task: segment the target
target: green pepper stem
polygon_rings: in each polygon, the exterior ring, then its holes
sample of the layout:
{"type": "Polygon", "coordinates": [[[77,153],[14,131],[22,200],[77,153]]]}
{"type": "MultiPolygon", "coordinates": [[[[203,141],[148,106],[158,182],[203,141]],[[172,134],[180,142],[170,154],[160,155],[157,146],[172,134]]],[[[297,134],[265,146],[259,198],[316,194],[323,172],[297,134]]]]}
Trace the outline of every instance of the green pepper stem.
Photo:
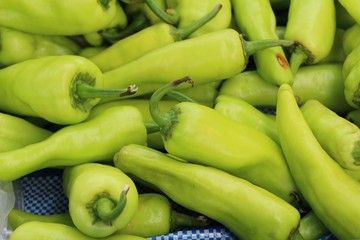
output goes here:
{"type": "Polygon", "coordinates": [[[175,39],[177,39],[181,40],[186,38],[189,36],[201,27],[203,26],[215,17],[221,9],[222,8],[222,4],[217,4],[210,12],[201,18],[196,21],[192,24],[191,25],[184,28],[180,28],[176,29],[174,35],[175,35],[175,39]]]}
{"type": "Polygon", "coordinates": [[[179,17],[175,10],[173,9],[168,9],[165,11],[162,9],[160,7],[154,0],[145,0],[145,2],[148,6],[153,12],[156,15],[163,21],[172,25],[177,25],[179,21],[179,17]]]}
{"type": "Polygon", "coordinates": [[[314,58],[313,57],[311,53],[302,46],[300,44],[296,44],[290,58],[290,68],[293,74],[295,74],[303,63],[307,63],[311,64],[312,63],[314,58]]]}
{"type": "Polygon", "coordinates": [[[106,9],[105,10],[109,8],[109,6],[110,0],[100,0],[96,1],[102,6],[102,8],[106,9]]]}
{"type": "Polygon", "coordinates": [[[117,203],[112,199],[108,196],[103,195],[98,198],[94,203],[92,207],[93,210],[95,215],[95,220],[99,219],[106,222],[111,224],[111,220],[112,221],[118,217],[122,212],[126,205],[127,199],[127,194],[129,190],[130,186],[127,184],[125,184],[123,189],[120,195],[119,201],[117,203]]]}
{"type": "Polygon", "coordinates": [[[144,123],[147,131],[147,134],[158,132],[160,131],[160,129],[159,125],[155,124],[157,123],[150,122],[146,122],[144,123]]]}
{"type": "Polygon", "coordinates": [[[119,97],[132,95],[136,93],[138,89],[138,87],[134,84],[129,86],[125,89],[105,89],[97,88],[85,83],[79,82],[76,84],[76,88],[75,93],[80,99],[95,98],[116,97],[121,96],[119,97]]]}
{"type": "Polygon", "coordinates": [[[160,129],[162,128],[166,128],[169,122],[169,117],[166,113],[162,113],[159,108],[158,104],[161,99],[165,95],[174,88],[180,84],[186,82],[191,83],[193,87],[194,83],[193,81],[190,77],[186,76],[182,78],[171,82],[159,88],[154,92],[150,98],[149,105],[149,107],[150,113],[154,121],[159,125],[160,129]]]}
{"type": "Polygon", "coordinates": [[[180,102],[192,102],[196,103],[197,102],[188,96],[178,91],[172,90],[170,90],[170,91],[166,93],[166,95],[180,102]]]}
{"type": "Polygon", "coordinates": [[[170,222],[170,230],[173,231],[179,228],[180,227],[195,227],[193,228],[200,227],[205,227],[209,225],[208,219],[204,216],[193,216],[178,212],[174,210],[171,211],[170,222]]]}
{"type": "Polygon", "coordinates": [[[241,35],[240,37],[241,39],[244,47],[244,51],[248,57],[249,56],[252,55],[258,51],[261,50],[271,47],[281,46],[284,47],[289,47],[294,46],[295,42],[295,41],[290,40],[276,39],[256,40],[252,41],[246,41],[241,35]]]}

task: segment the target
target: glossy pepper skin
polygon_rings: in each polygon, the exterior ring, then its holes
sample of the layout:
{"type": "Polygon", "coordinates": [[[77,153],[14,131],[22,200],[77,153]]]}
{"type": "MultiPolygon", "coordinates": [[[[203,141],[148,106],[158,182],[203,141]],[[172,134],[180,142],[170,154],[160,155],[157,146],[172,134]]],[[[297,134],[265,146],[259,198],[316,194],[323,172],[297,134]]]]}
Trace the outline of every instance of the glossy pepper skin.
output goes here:
{"type": "Polygon", "coordinates": [[[93,118],[81,123],[67,126],[60,129],[44,140],[21,148],[6,152],[0,154],[0,181],[12,181],[32,172],[38,170],[48,167],[71,166],[83,163],[101,161],[108,161],[112,159],[114,153],[122,146],[131,143],[146,144],[146,129],[143,123],[141,113],[135,108],[128,105],[123,107],[114,107],[93,118]]]}
{"type": "Polygon", "coordinates": [[[335,5],[333,0],[320,0],[316,1],[308,0],[291,0],[288,14],[288,18],[285,30],[284,37],[286,39],[297,41],[299,45],[294,50],[291,54],[290,61],[290,66],[294,74],[302,64],[314,64],[318,62],[329,54],[333,45],[336,28],[336,20],[335,5]]]}
{"type": "Polygon", "coordinates": [[[148,238],[168,234],[180,228],[198,228],[208,226],[207,218],[203,216],[193,216],[178,212],[179,211],[174,210],[169,199],[165,195],[158,193],[143,193],[139,195],[139,202],[137,211],[126,227],[123,228],[116,232],[117,233],[134,235],[148,238]]]}
{"type": "Polygon", "coordinates": [[[116,20],[118,2],[114,0],[104,1],[82,0],[76,2],[76,5],[71,1],[63,1],[55,3],[39,0],[30,4],[25,0],[17,0],[12,2],[6,1],[0,1],[0,21],[3,26],[12,28],[31,33],[53,35],[78,35],[95,32],[105,28],[111,25],[113,20],[116,20]]]}
{"type": "Polygon", "coordinates": [[[86,58],[75,55],[64,55],[60,56],[49,56],[25,61],[0,69],[0,92],[2,99],[0,106],[0,110],[7,113],[22,116],[27,116],[40,117],[50,122],[64,125],[78,123],[83,121],[87,118],[92,107],[98,103],[100,99],[96,92],[105,93],[105,97],[114,93],[120,95],[128,90],[122,90],[117,93],[112,89],[109,91],[103,89],[103,82],[102,73],[97,66],[86,58]]]}
{"type": "Polygon", "coordinates": [[[47,35],[33,34],[5,27],[1,27],[0,30],[1,39],[0,46],[1,44],[0,61],[0,67],[4,67],[20,62],[30,59],[35,58],[51,55],[66,55],[77,54],[80,50],[80,46],[74,41],[67,37],[63,36],[51,36],[47,35]]]}
{"type": "Polygon", "coordinates": [[[220,113],[236,122],[247,125],[254,128],[268,136],[274,141],[279,144],[279,139],[278,139],[276,123],[275,119],[268,116],[257,108],[252,105],[244,100],[233,96],[225,95],[217,95],[216,102],[213,108],[220,113]]]}
{"type": "Polygon", "coordinates": [[[32,240],[46,239],[49,240],[98,240],[96,239],[103,240],[145,240],[145,238],[140,237],[136,236],[126,235],[114,235],[104,238],[94,238],[86,235],[80,232],[77,228],[69,226],[64,224],[54,223],[41,222],[37,221],[32,221],[23,224],[14,231],[10,237],[10,240],[25,240],[23,239],[32,240]]]}
{"type": "Polygon", "coordinates": [[[349,121],[345,118],[332,111],[316,100],[307,100],[300,108],[301,111],[308,125],[316,138],[324,150],[340,165],[344,168],[352,170],[360,170],[360,131],[359,127],[349,121]]]}
{"type": "MultiPolygon", "coordinates": [[[[193,38],[187,39],[156,49],[125,65],[103,74],[105,88],[117,88],[121,86],[128,86],[128,83],[135,84],[140,88],[134,96],[138,96],[154,92],[156,89],[174,79],[178,79],[184,76],[191,76],[198,85],[228,78],[242,71],[246,68],[248,61],[248,57],[258,50],[273,46],[284,45],[291,46],[293,41],[283,42],[279,40],[275,40],[246,42],[238,32],[232,29],[223,29],[193,38]]],[[[179,88],[189,88],[187,85],[179,88]]]]}
{"type": "Polygon", "coordinates": [[[102,72],[106,72],[124,65],[136,59],[153,50],[187,38],[190,34],[210,20],[215,17],[221,8],[221,5],[217,5],[211,12],[189,25],[182,28],[178,28],[164,22],[160,22],[149,26],[131,35],[116,42],[99,53],[89,58],[93,62],[99,67],[102,72]]]}
{"type": "MultiPolygon", "coordinates": [[[[345,99],[344,88],[344,80],[342,74],[342,64],[316,64],[318,65],[305,66],[301,67],[295,75],[294,82],[292,86],[295,94],[300,105],[309,99],[316,99],[332,110],[339,114],[344,114],[353,109],[347,102],[345,99]]],[[[276,106],[278,87],[268,83],[260,77],[256,70],[253,70],[240,73],[224,81],[219,90],[219,94],[224,94],[238,97],[257,107],[272,108],[273,110],[276,106]]]]}
{"type": "Polygon", "coordinates": [[[226,227],[241,239],[287,239],[298,226],[300,217],[299,212],[292,206],[286,202],[265,190],[250,183],[218,169],[201,165],[178,161],[163,153],[147,147],[143,147],[139,145],[131,144],[120,149],[114,158],[114,164],[124,172],[133,176],[140,181],[150,184],[161,191],[167,196],[177,203],[193,211],[197,212],[217,221],[226,227]]]}
{"type": "MultiPolygon", "coordinates": [[[[276,33],[276,18],[272,7],[270,1],[256,0],[249,1],[243,0],[231,0],[232,4],[235,20],[241,31],[249,40],[277,39],[278,37],[276,33]]],[[[264,80],[275,85],[279,85],[282,83],[287,83],[292,84],[294,80],[294,77],[292,73],[285,53],[282,47],[278,46],[279,47],[270,48],[259,51],[253,55],[257,71],[264,80]]]]}
{"type": "Polygon", "coordinates": [[[87,163],[65,168],[63,175],[63,186],[64,192],[69,200],[69,213],[74,224],[80,231],[89,236],[94,237],[105,237],[109,236],[127,225],[135,214],[138,206],[138,192],[134,183],[127,175],[117,168],[112,166],[99,163],[87,163]]]}
{"type": "Polygon", "coordinates": [[[356,239],[360,238],[360,231],[358,227],[358,220],[360,216],[360,207],[358,203],[360,200],[360,183],[345,173],[339,164],[334,161],[321,146],[309,127],[300,110],[293,92],[289,85],[282,85],[279,90],[277,108],[277,120],[278,132],[282,148],[288,164],[297,186],[315,214],[334,235],[340,239],[356,239]]]}
{"type": "Polygon", "coordinates": [[[157,105],[160,101],[164,93],[183,82],[192,81],[187,78],[183,78],[163,86],[156,91],[152,96],[150,100],[150,112],[155,122],[159,125],[165,148],[168,153],[186,160],[190,162],[210,166],[221,169],[234,175],[249,181],[256,185],[264,188],[283,199],[293,204],[297,204],[297,189],[294,183],[281,150],[280,148],[271,138],[257,130],[245,124],[241,124],[230,119],[224,116],[212,108],[200,104],[189,102],[181,102],[175,105],[167,112],[161,112],[157,105]],[[262,178],[258,177],[260,174],[262,178]]]}
{"type": "Polygon", "coordinates": [[[0,152],[4,152],[16,149],[34,143],[39,142],[49,137],[52,133],[52,132],[44,128],[38,126],[22,118],[4,113],[0,113],[0,127],[1,125],[0,132],[0,152]]]}

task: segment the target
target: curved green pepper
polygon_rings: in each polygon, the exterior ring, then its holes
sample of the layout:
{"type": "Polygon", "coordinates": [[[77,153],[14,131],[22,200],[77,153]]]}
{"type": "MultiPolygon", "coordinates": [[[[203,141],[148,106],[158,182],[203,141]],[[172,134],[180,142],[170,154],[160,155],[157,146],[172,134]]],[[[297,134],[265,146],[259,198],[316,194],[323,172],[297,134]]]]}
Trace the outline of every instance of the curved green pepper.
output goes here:
{"type": "Polygon", "coordinates": [[[74,166],[65,168],[63,175],[63,186],[64,192],[69,200],[69,213],[74,224],[82,233],[95,238],[102,237],[106,237],[125,227],[130,221],[135,214],[138,206],[138,191],[133,181],[127,175],[117,168],[112,166],[99,163],[85,163],[74,166]]]}
{"type": "Polygon", "coordinates": [[[277,130],[276,123],[275,119],[271,118],[249,103],[244,100],[243,99],[228,95],[218,95],[215,104],[213,108],[225,116],[235,121],[249,126],[254,128],[270,137],[274,141],[279,144],[279,140],[277,134],[277,130]]]}
{"type": "MultiPolygon", "coordinates": [[[[154,92],[159,87],[169,82],[169,79],[177,79],[186,76],[191,76],[196,82],[199,85],[228,78],[244,70],[247,65],[249,56],[261,49],[281,45],[288,46],[292,46],[293,42],[284,40],[271,40],[245,41],[239,33],[232,29],[223,29],[193,38],[188,39],[170,44],[152,51],[120,67],[104,73],[104,87],[109,88],[114,88],[135,83],[139,88],[137,96],[154,92]],[[209,57],[209,53],[213,56],[217,57],[209,57]]],[[[179,88],[190,88],[186,86],[179,88]]]]}
{"type": "Polygon", "coordinates": [[[53,35],[77,35],[95,32],[111,26],[116,19],[119,3],[114,0],[104,0],[100,1],[88,0],[83,0],[77,1],[75,5],[71,0],[56,2],[56,3],[40,0],[30,3],[25,0],[17,0],[12,2],[4,1],[0,2],[0,21],[2,26],[8,27],[31,33],[53,35]]]}
{"type": "Polygon", "coordinates": [[[319,0],[315,1],[311,0],[291,0],[288,15],[288,20],[286,26],[284,37],[286,39],[297,41],[299,45],[294,50],[291,54],[290,61],[290,66],[293,73],[296,73],[299,68],[302,64],[314,64],[318,62],[329,54],[333,45],[336,28],[336,22],[335,5],[333,0],[319,0]]]}
{"type": "Polygon", "coordinates": [[[285,200],[294,204],[298,203],[297,189],[293,181],[280,148],[273,140],[264,134],[257,130],[244,124],[240,124],[224,116],[215,110],[206,106],[200,104],[189,102],[181,102],[175,105],[167,112],[161,112],[157,105],[165,93],[182,82],[191,81],[189,78],[183,78],[163,86],[156,91],[152,96],[150,100],[150,112],[155,122],[159,125],[161,134],[164,142],[164,146],[168,153],[194,163],[202,164],[218,168],[244,179],[264,188],[285,200]]]}
{"type": "Polygon", "coordinates": [[[360,170],[360,131],[359,127],[332,111],[316,100],[312,100],[310,99],[303,104],[300,108],[303,115],[308,125],[316,138],[324,150],[340,165],[344,168],[352,170],[360,170]]]}
{"type": "Polygon", "coordinates": [[[354,25],[345,30],[342,41],[343,42],[342,44],[343,50],[346,56],[349,54],[359,45],[360,41],[360,25],[358,24],[354,24],[354,25]]]}
{"type": "Polygon", "coordinates": [[[277,107],[277,122],[279,139],[288,164],[297,186],[315,214],[334,235],[340,239],[360,239],[360,231],[358,227],[358,220],[360,216],[360,206],[358,203],[360,200],[360,183],[348,175],[335,160],[330,157],[317,140],[303,116],[299,108],[291,86],[284,84],[279,89],[277,107]]]}
{"type": "Polygon", "coordinates": [[[360,80],[359,78],[360,74],[360,62],[358,61],[353,65],[344,81],[344,90],[345,98],[348,104],[353,107],[353,108],[358,109],[360,108],[360,90],[359,92],[360,80]]]}
{"type": "MultiPolygon", "coordinates": [[[[271,5],[270,1],[254,0],[250,1],[242,0],[233,0],[232,3],[234,13],[234,17],[240,29],[249,40],[279,39],[276,33],[276,17],[271,5]],[[257,18],[254,18],[255,14],[257,18]]],[[[289,66],[287,58],[283,49],[279,46],[262,50],[255,53],[253,57],[257,71],[264,80],[272,84],[279,85],[282,83],[287,83],[292,84],[294,80],[294,77],[289,66]]]]}
{"type": "Polygon", "coordinates": [[[42,35],[29,33],[9,28],[4,27],[0,27],[0,32],[1,40],[0,44],[1,48],[0,55],[0,67],[4,67],[33,58],[37,58],[45,56],[54,55],[66,55],[77,54],[80,50],[80,46],[76,42],[69,38],[64,36],[42,35]]]}
{"type": "Polygon", "coordinates": [[[63,239],[70,240],[146,240],[146,239],[138,236],[134,236],[122,234],[118,235],[113,235],[103,238],[96,238],[90,237],[80,232],[77,228],[69,226],[64,224],[43,222],[36,221],[32,221],[23,224],[14,231],[10,237],[11,240],[25,240],[23,239],[32,240],[46,239],[49,240],[65,240],[63,239]]]}
{"type": "MultiPolygon", "coordinates": [[[[292,86],[295,94],[300,105],[309,99],[316,99],[332,110],[339,114],[344,114],[353,109],[345,100],[344,91],[344,81],[342,75],[342,64],[318,64],[314,65],[301,67],[295,75],[294,82],[292,86]]],[[[276,106],[278,87],[268,83],[261,78],[257,72],[254,70],[240,73],[230,78],[226,79],[220,87],[219,94],[229,95],[241,98],[244,100],[257,107],[272,108],[273,110],[276,106]]]]}
{"type": "Polygon", "coordinates": [[[99,67],[102,72],[106,72],[122,66],[136,59],[153,50],[184,39],[188,37],[193,32],[214,17],[222,7],[217,6],[207,15],[201,18],[197,19],[197,21],[183,28],[176,28],[173,26],[166,23],[157,23],[127,37],[118,41],[107,48],[103,51],[89,58],[93,62],[99,67]]]}
{"type": "Polygon", "coordinates": [[[8,114],[0,113],[0,127],[1,125],[0,132],[0,152],[4,152],[20,148],[29,144],[35,143],[43,140],[49,137],[52,133],[52,132],[44,128],[38,126],[22,118],[8,114]]]}
{"type": "Polygon", "coordinates": [[[171,203],[167,197],[158,193],[144,193],[139,195],[139,202],[137,211],[126,227],[123,228],[116,232],[117,233],[127,234],[145,237],[153,237],[168,234],[178,229],[187,227],[188,228],[196,228],[208,226],[207,218],[203,216],[193,216],[181,213],[173,209],[171,203]]]}
{"type": "Polygon", "coordinates": [[[113,155],[120,147],[130,143],[146,144],[146,129],[143,122],[141,113],[135,107],[129,106],[121,106],[111,108],[93,118],[78,124],[66,126],[57,131],[43,141],[28,145],[21,148],[6,152],[0,154],[0,181],[12,181],[32,172],[38,170],[48,167],[71,166],[83,163],[99,161],[107,161],[112,159],[113,155]]]}
{"type": "Polygon", "coordinates": [[[130,144],[120,149],[114,158],[114,164],[124,172],[133,176],[140,181],[149,184],[157,189],[159,189],[167,196],[177,203],[186,208],[204,215],[222,224],[226,227],[241,239],[287,239],[298,226],[300,218],[299,211],[285,201],[279,198],[265,190],[252,184],[247,181],[215,168],[185,162],[176,160],[163,153],[147,147],[133,144],[130,144]]]}
{"type": "Polygon", "coordinates": [[[60,56],[50,56],[28,60],[0,69],[0,94],[3,98],[0,102],[0,110],[15,115],[40,117],[50,122],[58,124],[73,124],[83,121],[87,118],[92,107],[98,103],[101,97],[118,96],[135,93],[137,88],[133,85],[126,89],[103,89],[103,82],[102,73],[96,65],[89,60],[83,57],[75,55],[64,55],[60,56]]]}

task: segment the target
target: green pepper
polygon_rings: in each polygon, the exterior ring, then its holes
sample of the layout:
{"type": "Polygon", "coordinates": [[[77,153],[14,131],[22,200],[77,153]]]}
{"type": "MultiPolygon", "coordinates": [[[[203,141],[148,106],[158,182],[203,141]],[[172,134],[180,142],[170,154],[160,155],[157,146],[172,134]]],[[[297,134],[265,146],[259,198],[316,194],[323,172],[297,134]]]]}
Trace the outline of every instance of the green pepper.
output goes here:
{"type": "Polygon", "coordinates": [[[136,179],[141,183],[144,182],[161,191],[167,196],[175,202],[186,208],[204,215],[220,223],[226,227],[241,239],[287,239],[297,227],[300,219],[300,215],[296,208],[262,188],[258,187],[243,179],[236,177],[221,170],[211,167],[176,160],[169,156],[161,152],[147,147],[134,144],[130,144],[122,148],[115,154],[114,161],[115,166],[136,179]]]}
{"type": "Polygon", "coordinates": [[[104,72],[112,70],[122,66],[140,57],[153,50],[187,38],[190,34],[210,20],[218,13],[222,5],[218,5],[207,15],[199,19],[195,22],[183,28],[175,28],[174,26],[161,22],[150,26],[142,30],[116,42],[103,51],[90,58],[89,59],[93,62],[104,72]]]}
{"type": "Polygon", "coordinates": [[[65,195],[68,197],[69,203],[68,207],[70,216],[74,224],[82,233],[95,238],[102,237],[106,237],[125,227],[130,221],[135,214],[138,206],[138,191],[133,181],[127,175],[117,168],[112,166],[99,163],[85,163],[65,168],[63,175],[63,187],[65,195]]]}
{"type": "Polygon", "coordinates": [[[40,117],[50,122],[58,124],[74,124],[85,120],[89,114],[90,109],[99,102],[101,97],[115,96],[119,96],[136,93],[136,85],[128,86],[128,89],[103,89],[103,82],[102,73],[96,65],[89,60],[83,57],[75,55],[63,55],[61,56],[50,56],[28,60],[0,69],[0,94],[2,97],[0,103],[0,110],[7,113],[22,116],[29,116],[40,117]]]}
{"type": "Polygon", "coordinates": [[[0,27],[0,32],[1,40],[0,44],[1,48],[0,55],[0,67],[4,67],[33,58],[37,58],[50,55],[66,55],[77,54],[80,50],[80,46],[76,42],[69,38],[64,36],[54,36],[34,34],[29,33],[9,28],[4,27],[0,27]]]}
{"type": "Polygon", "coordinates": [[[321,237],[329,236],[330,232],[328,229],[319,218],[315,215],[314,211],[311,210],[302,216],[300,220],[300,224],[298,230],[303,239],[304,240],[312,240],[321,239],[321,237]]]}
{"type": "Polygon", "coordinates": [[[344,168],[352,170],[360,170],[360,131],[359,127],[349,121],[345,118],[337,114],[319,102],[319,101],[310,99],[303,104],[300,109],[308,125],[316,138],[324,150],[340,165],[344,168]]]}
{"type": "Polygon", "coordinates": [[[279,144],[279,140],[277,134],[276,121],[268,116],[257,108],[252,105],[244,100],[243,99],[228,95],[218,95],[215,104],[213,108],[225,116],[235,121],[249,126],[254,128],[270,137],[274,141],[279,144]]]}
{"type": "MultiPolygon", "coordinates": [[[[277,107],[277,118],[278,134],[285,157],[296,183],[303,196],[316,215],[335,236],[340,239],[360,239],[360,231],[358,225],[358,220],[360,216],[360,183],[348,175],[336,161],[330,157],[317,140],[306,121],[298,105],[291,86],[284,84],[279,89],[277,107]]],[[[332,134],[327,136],[331,138],[332,134]]]]}
{"type": "MultiPolygon", "coordinates": [[[[250,1],[242,0],[233,0],[232,3],[234,13],[234,17],[240,29],[249,40],[279,39],[276,33],[276,17],[271,5],[270,1],[254,0],[250,1]]],[[[279,85],[282,83],[286,83],[293,84],[294,77],[289,66],[288,60],[282,47],[279,46],[262,50],[255,53],[253,57],[257,71],[264,80],[272,84],[279,85]]]]}
{"type": "Polygon", "coordinates": [[[336,23],[337,27],[341,28],[345,30],[357,23],[356,22],[355,20],[344,7],[339,1],[334,1],[335,5],[336,15],[336,23]]]}
{"type": "Polygon", "coordinates": [[[93,1],[85,0],[77,1],[75,5],[72,1],[61,1],[56,3],[40,0],[35,3],[29,4],[29,2],[25,0],[18,0],[15,2],[2,1],[0,5],[0,21],[2,26],[8,27],[31,33],[53,35],[77,35],[95,32],[113,25],[117,17],[119,7],[119,3],[114,0],[109,0],[93,1]]]}
{"type": "Polygon", "coordinates": [[[12,229],[13,230],[14,230],[24,223],[32,221],[36,221],[50,223],[55,223],[64,224],[70,226],[74,226],[74,225],[70,216],[68,213],[60,213],[56,214],[44,215],[36,214],[13,208],[9,213],[7,219],[12,229]]]}
{"type": "Polygon", "coordinates": [[[181,102],[175,105],[167,112],[163,112],[159,109],[158,104],[164,94],[171,89],[183,82],[191,82],[191,79],[185,77],[165,85],[157,90],[150,98],[150,113],[155,122],[159,125],[165,148],[168,153],[194,163],[202,164],[218,168],[244,179],[264,188],[285,200],[296,205],[298,200],[297,190],[289,171],[280,148],[271,138],[257,130],[247,125],[236,122],[224,116],[212,108],[200,104],[189,102],[181,102]]]}
{"type": "Polygon", "coordinates": [[[356,109],[352,110],[347,113],[346,112],[345,118],[359,127],[360,127],[360,109],[356,109]]]}
{"type": "Polygon", "coordinates": [[[20,148],[29,144],[35,143],[43,140],[49,137],[52,133],[52,132],[44,128],[38,126],[22,118],[4,113],[0,113],[0,152],[4,152],[20,148]]]}
{"type": "Polygon", "coordinates": [[[360,62],[356,62],[350,69],[348,74],[344,80],[344,89],[345,99],[349,105],[356,109],[360,109],[360,93],[359,88],[360,82],[359,78],[360,74],[360,62]]]}
{"type": "MultiPolygon", "coordinates": [[[[151,93],[161,86],[173,79],[177,79],[187,75],[192,77],[199,85],[228,78],[244,70],[247,65],[249,56],[261,49],[281,45],[288,46],[292,46],[293,42],[284,40],[271,40],[245,41],[239,33],[232,29],[223,29],[193,38],[188,39],[170,44],[154,50],[132,61],[125,65],[104,73],[104,87],[109,88],[117,88],[121,86],[135,83],[139,89],[135,96],[151,93]]],[[[190,88],[186,86],[182,88],[190,88]]]]}
{"type": "MultiPolygon", "coordinates": [[[[318,64],[314,65],[306,66],[301,67],[295,75],[295,78],[292,87],[300,105],[309,99],[316,99],[332,110],[339,114],[344,114],[353,109],[345,100],[344,91],[344,81],[342,75],[342,64],[318,64]]],[[[276,106],[278,87],[268,83],[260,77],[256,70],[253,70],[240,73],[230,78],[226,79],[220,87],[219,94],[231,95],[242,99],[257,107],[274,109],[276,106]]]]}
{"type": "Polygon", "coordinates": [[[354,24],[354,25],[345,30],[342,41],[343,42],[342,44],[343,50],[346,56],[349,54],[359,45],[360,41],[360,25],[358,24],[354,24]]]}
{"type": "Polygon", "coordinates": [[[43,222],[36,221],[32,221],[23,224],[16,229],[15,230],[10,237],[11,240],[25,240],[23,239],[32,240],[46,239],[49,240],[98,240],[145,240],[145,238],[123,234],[117,235],[113,235],[103,238],[96,238],[90,237],[80,232],[77,228],[69,226],[64,224],[43,222]]]}
{"type": "Polygon", "coordinates": [[[333,45],[336,28],[336,20],[335,5],[333,0],[319,0],[315,1],[311,0],[291,0],[288,15],[288,20],[286,26],[284,37],[286,39],[297,41],[298,45],[291,54],[290,61],[290,66],[293,73],[297,72],[299,67],[303,64],[314,64],[318,62],[329,54],[333,45]]]}
{"type": "Polygon", "coordinates": [[[338,0],[338,1],[348,13],[354,20],[357,24],[360,24],[360,4],[358,1],[346,0],[338,0]]]}
{"type": "Polygon", "coordinates": [[[349,74],[349,73],[356,64],[360,59],[360,47],[355,47],[345,58],[345,59],[343,62],[343,78],[346,79],[349,74]]]}
{"type": "Polygon", "coordinates": [[[331,63],[342,63],[344,62],[346,58],[345,53],[342,47],[343,41],[343,37],[345,33],[345,30],[340,28],[336,28],[333,45],[328,55],[319,61],[318,64],[331,63]]]}
{"type": "MultiPolygon", "coordinates": [[[[142,15],[146,18],[150,25],[157,24],[155,23],[163,22],[161,18],[158,17],[158,16],[144,0],[134,1],[120,0],[120,1],[125,3],[124,6],[125,11],[127,12],[128,16],[138,15],[142,15]]],[[[165,0],[154,0],[154,4],[158,10],[159,11],[166,11],[167,5],[165,0]]]]}
{"type": "Polygon", "coordinates": [[[156,193],[143,193],[139,195],[139,200],[138,208],[134,216],[130,221],[127,226],[116,232],[118,233],[127,234],[145,237],[153,237],[168,234],[181,228],[196,228],[208,226],[207,218],[203,216],[194,216],[182,213],[173,209],[171,203],[167,197],[162,194],[156,193]]]}
{"type": "Polygon", "coordinates": [[[108,161],[112,159],[114,153],[122,146],[131,143],[145,144],[147,136],[141,113],[135,107],[129,106],[121,106],[111,108],[93,118],[78,124],[66,126],[55,132],[49,137],[42,141],[32,144],[10,151],[0,153],[0,181],[12,181],[32,172],[38,170],[48,167],[71,166],[83,163],[99,161],[108,161]]]}

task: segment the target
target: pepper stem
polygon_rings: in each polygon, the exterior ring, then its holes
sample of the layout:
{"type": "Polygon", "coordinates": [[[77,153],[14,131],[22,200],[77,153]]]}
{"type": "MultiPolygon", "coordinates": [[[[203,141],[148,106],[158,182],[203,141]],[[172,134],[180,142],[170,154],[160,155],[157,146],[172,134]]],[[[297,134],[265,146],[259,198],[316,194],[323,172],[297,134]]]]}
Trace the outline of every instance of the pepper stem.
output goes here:
{"type": "Polygon", "coordinates": [[[311,53],[302,46],[300,44],[296,44],[296,45],[292,53],[291,52],[290,63],[290,68],[293,74],[295,74],[303,63],[312,63],[314,58],[313,57],[311,53]]]}
{"type": "Polygon", "coordinates": [[[294,45],[295,43],[296,42],[292,40],[274,39],[260,40],[248,41],[244,40],[242,36],[240,36],[244,47],[244,51],[248,56],[252,55],[258,51],[261,50],[272,47],[280,46],[285,47],[290,47],[294,45]]]}
{"type": "Polygon", "coordinates": [[[129,190],[130,186],[127,184],[125,184],[123,189],[120,195],[119,201],[117,203],[111,198],[106,194],[103,194],[98,197],[95,201],[91,207],[95,216],[95,222],[99,220],[101,220],[111,225],[111,222],[119,216],[122,212],[126,205],[127,199],[127,193],[129,190]]]}
{"type": "Polygon", "coordinates": [[[158,132],[160,131],[160,127],[155,123],[151,122],[145,122],[144,124],[147,131],[147,134],[158,132]]]}
{"type": "Polygon", "coordinates": [[[75,87],[75,93],[80,99],[95,98],[115,97],[120,96],[120,97],[125,96],[133,95],[137,92],[138,88],[137,86],[133,84],[129,86],[125,89],[103,89],[94,87],[88,84],[82,82],[78,82],[75,87]]]}
{"type": "Polygon", "coordinates": [[[200,227],[205,227],[209,225],[208,219],[204,216],[193,216],[181,213],[174,210],[171,211],[170,226],[170,230],[173,231],[179,228],[180,227],[195,227],[193,228],[200,227]]]}
{"type": "Polygon", "coordinates": [[[168,124],[169,120],[169,116],[165,113],[162,113],[158,105],[159,102],[162,98],[165,95],[174,88],[180,84],[186,82],[191,83],[193,87],[194,83],[193,81],[190,77],[186,76],[182,78],[181,79],[175,80],[159,88],[154,92],[150,98],[149,103],[149,110],[152,117],[155,122],[159,125],[160,129],[165,128],[168,124]]]}
{"type": "Polygon", "coordinates": [[[217,4],[208,14],[199,19],[189,26],[180,29],[180,28],[175,30],[175,38],[181,40],[186,38],[189,36],[201,27],[203,26],[215,17],[221,9],[222,8],[222,4],[217,4]]]}
{"type": "Polygon", "coordinates": [[[177,25],[179,21],[179,17],[175,10],[173,9],[168,9],[165,11],[157,4],[155,0],[145,0],[145,2],[148,6],[153,12],[156,15],[163,21],[172,25],[177,25]]]}
{"type": "Polygon", "coordinates": [[[196,103],[197,102],[188,96],[178,91],[172,90],[170,90],[170,91],[166,93],[166,95],[180,102],[192,102],[196,103]]]}

